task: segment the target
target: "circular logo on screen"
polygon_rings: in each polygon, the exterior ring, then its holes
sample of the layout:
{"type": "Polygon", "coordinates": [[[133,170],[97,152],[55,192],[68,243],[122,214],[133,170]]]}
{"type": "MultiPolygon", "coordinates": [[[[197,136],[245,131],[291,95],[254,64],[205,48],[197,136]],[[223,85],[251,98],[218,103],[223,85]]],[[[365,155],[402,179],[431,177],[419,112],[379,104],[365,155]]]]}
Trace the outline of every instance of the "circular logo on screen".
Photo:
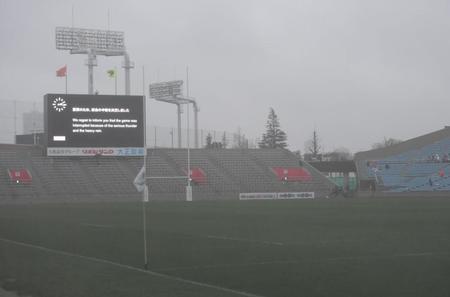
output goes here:
{"type": "Polygon", "coordinates": [[[55,110],[59,112],[60,112],[64,111],[67,106],[67,104],[65,100],[63,98],[59,97],[55,99],[54,98],[52,105],[55,110]]]}

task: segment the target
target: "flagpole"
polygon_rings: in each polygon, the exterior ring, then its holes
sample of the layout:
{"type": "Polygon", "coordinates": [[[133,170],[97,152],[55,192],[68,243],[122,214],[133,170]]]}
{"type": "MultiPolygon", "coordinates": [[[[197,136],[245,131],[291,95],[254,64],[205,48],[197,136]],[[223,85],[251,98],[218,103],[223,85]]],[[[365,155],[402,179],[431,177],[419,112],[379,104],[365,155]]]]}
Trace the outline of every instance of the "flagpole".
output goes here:
{"type": "Polygon", "coordinates": [[[65,90],[66,96],[68,92],[67,85],[68,77],[67,64],[66,66],[66,71],[65,75],[66,73],[65,78],[65,90]]]}
{"type": "Polygon", "coordinates": [[[114,71],[115,86],[115,95],[117,95],[117,69],[115,66],[114,71]]]}
{"type": "Polygon", "coordinates": [[[148,266],[147,247],[147,241],[146,214],[146,198],[145,198],[148,194],[148,189],[146,183],[143,191],[144,195],[144,198],[142,202],[143,220],[143,234],[144,254],[144,269],[147,270],[148,270],[148,266]]]}
{"type": "Polygon", "coordinates": [[[144,269],[148,271],[148,258],[147,245],[148,247],[147,240],[147,235],[146,212],[146,204],[149,200],[148,193],[146,168],[147,158],[147,151],[146,128],[146,110],[145,87],[145,76],[144,65],[142,69],[143,89],[143,117],[143,121],[144,127],[143,131],[144,135],[143,134],[144,146],[144,179],[145,183],[144,186],[144,190],[142,202],[143,216],[143,233],[144,255],[144,269]]]}

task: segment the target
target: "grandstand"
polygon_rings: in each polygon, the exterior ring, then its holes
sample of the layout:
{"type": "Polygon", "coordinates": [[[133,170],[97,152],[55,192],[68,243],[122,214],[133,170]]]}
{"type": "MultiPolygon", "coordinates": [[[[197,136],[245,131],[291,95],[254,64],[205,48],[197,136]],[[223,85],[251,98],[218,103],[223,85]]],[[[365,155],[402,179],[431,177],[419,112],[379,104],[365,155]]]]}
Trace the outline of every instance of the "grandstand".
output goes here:
{"type": "MultiPolygon", "coordinates": [[[[42,147],[22,145],[0,145],[0,187],[5,190],[0,191],[0,199],[4,202],[27,202],[110,201],[136,201],[141,199],[141,194],[137,192],[132,182],[143,164],[143,157],[115,157],[111,156],[79,157],[56,157],[44,156],[42,147]],[[29,178],[22,180],[11,176],[11,172],[23,172],[29,178]]],[[[284,193],[307,192],[314,193],[314,197],[326,197],[331,193],[335,185],[316,169],[304,162],[299,165],[298,157],[287,150],[277,149],[192,149],[190,153],[191,173],[194,200],[223,199],[238,199],[240,193],[284,193]],[[281,178],[273,168],[287,172],[301,172],[308,174],[309,179],[296,179],[288,176],[281,178]]],[[[146,165],[150,198],[154,200],[185,200],[186,180],[170,178],[176,176],[187,176],[187,149],[149,149],[146,165]]]]}
{"type": "Polygon", "coordinates": [[[444,194],[450,190],[450,162],[449,158],[450,150],[450,127],[446,126],[444,129],[409,140],[390,147],[363,152],[355,154],[355,161],[359,178],[360,188],[362,192],[371,190],[380,193],[396,194],[417,192],[422,194],[431,192],[435,194],[444,194]]]}
{"type": "MultiPolygon", "coordinates": [[[[0,201],[18,202],[25,201],[43,202],[78,201],[137,201],[141,199],[141,194],[137,192],[132,182],[144,162],[142,156],[81,156],[46,156],[44,147],[36,145],[21,145],[1,144],[0,149],[0,201]]],[[[328,197],[337,184],[328,178],[319,164],[300,161],[298,156],[285,149],[190,149],[191,175],[194,200],[238,200],[241,193],[314,193],[314,197],[328,197]]],[[[450,189],[450,126],[441,130],[406,141],[391,147],[356,153],[354,162],[356,166],[359,194],[372,193],[393,195],[408,193],[419,193],[446,194],[450,189]]],[[[147,151],[147,171],[150,200],[185,200],[187,180],[173,177],[186,176],[188,171],[187,149],[176,149],[154,148],[147,151]]]]}

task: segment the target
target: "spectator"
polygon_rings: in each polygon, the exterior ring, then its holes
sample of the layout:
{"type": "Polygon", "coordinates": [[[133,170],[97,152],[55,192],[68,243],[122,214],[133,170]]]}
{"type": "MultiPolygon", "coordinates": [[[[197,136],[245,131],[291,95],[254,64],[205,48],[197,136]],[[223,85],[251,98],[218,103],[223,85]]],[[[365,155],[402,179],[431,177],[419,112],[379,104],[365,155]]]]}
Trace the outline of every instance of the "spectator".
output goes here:
{"type": "Polygon", "coordinates": [[[440,157],[436,152],[435,156],[435,160],[436,162],[440,162],[440,157]]]}

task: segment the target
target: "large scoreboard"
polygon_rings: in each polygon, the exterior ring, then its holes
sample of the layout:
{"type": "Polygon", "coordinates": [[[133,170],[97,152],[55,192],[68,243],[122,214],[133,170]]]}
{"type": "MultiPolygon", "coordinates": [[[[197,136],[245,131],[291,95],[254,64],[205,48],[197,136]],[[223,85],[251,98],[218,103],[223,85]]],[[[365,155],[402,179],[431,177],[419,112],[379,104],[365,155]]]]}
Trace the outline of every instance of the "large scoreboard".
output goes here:
{"type": "Polygon", "coordinates": [[[144,150],[145,101],[143,96],[84,95],[74,94],[46,94],[44,98],[44,127],[46,136],[47,156],[90,156],[94,155],[115,156],[143,156],[144,150]]]}

